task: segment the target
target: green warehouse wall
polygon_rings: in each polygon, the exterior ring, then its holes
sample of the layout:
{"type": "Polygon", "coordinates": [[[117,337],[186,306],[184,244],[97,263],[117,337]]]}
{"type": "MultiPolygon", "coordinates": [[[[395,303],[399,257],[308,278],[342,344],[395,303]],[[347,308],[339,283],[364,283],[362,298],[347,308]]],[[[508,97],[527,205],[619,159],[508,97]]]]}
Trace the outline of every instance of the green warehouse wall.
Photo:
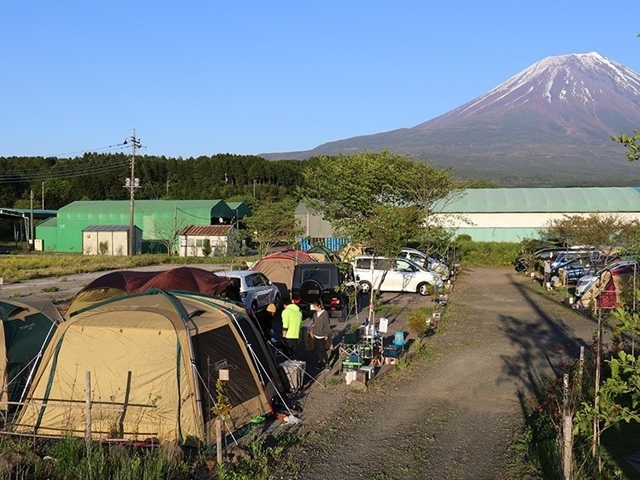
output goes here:
{"type": "MultiPolygon", "coordinates": [[[[61,208],[58,212],[55,224],[46,222],[36,227],[36,238],[42,238],[45,251],[76,253],[82,253],[82,229],[94,225],[130,225],[130,201],[78,201],[61,208]]],[[[228,220],[235,218],[235,212],[222,200],[139,200],[134,203],[134,224],[143,231],[143,243],[161,239],[163,232],[172,231],[176,227],[191,225],[209,225],[221,219],[228,220]]]]}

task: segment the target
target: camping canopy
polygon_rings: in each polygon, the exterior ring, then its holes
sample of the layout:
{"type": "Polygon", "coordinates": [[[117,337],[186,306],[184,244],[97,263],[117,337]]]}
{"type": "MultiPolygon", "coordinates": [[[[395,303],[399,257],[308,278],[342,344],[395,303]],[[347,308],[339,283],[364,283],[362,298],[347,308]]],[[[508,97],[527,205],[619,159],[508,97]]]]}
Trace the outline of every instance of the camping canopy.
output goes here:
{"type": "Polygon", "coordinates": [[[200,268],[184,266],[168,270],[156,271],[116,271],[100,276],[81,289],[72,300],[66,312],[67,316],[76,311],[95,303],[118,296],[143,292],[151,289],[176,290],[203,293],[224,296],[233,300],[240,301],[239,295],[236,288],[231,280],[217,276],[213,273],[200,268]]]}
{"type": "Polygon", "coordinates": [[[0,381],[2,381],[2,389],[0,393],[0,409],[5,410],[13,410],[17,406],[5,403],[19,401],[38,356],[46,345],[57,325],[63,321],[62,317],[55,305],[49,300],[34,298],[23,298],[18,300],[10,299],[0,299],[0,317],[2,324],[0,331],[0,381]]]}
{"type": "Polygon", "coordinates": [[[259,271],[265,274],[280,290],[282,298],[289,297],[292,285],[294,269],[296,264],[316,262],[315,258],[307,253],[296,250],[287,250],[285,251],[273,253],[264,257],[259,260],[252,266],[252,270],[259,271]]]}
{"type": "Polygon", "coordinates": [[[223,371],[228,372],[229,380],[223,382],[225,394],[231,405],[230,416],[225,422],[226,431],[231,432],[248,424],[252,419],[269,413],[271,408],[250,353],[230,314],[199,296],[182,293],[176,295],[156,289],[145,293],[118,297],[72,313],[56,332],[45,353],[26,397],[15,426],[17,433],[85,436],[85,374],[90,371],[92,412],[91,437],[144,441],[166,441],[191,446],[214,443],[215,437],[213,407],[216,401],[216,383],[223,371]]]}

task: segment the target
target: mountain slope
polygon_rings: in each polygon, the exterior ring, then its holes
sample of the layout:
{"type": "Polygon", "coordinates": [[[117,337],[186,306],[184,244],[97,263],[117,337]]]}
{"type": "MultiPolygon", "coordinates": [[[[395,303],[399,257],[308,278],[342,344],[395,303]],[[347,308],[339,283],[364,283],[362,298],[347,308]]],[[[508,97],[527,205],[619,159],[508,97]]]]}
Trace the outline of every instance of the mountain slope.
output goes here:
{"type": "Polygon", "coordinates": [[[573,54],[544,58],[485,94],[445,114],[413,127],[326,143],[310,151],[264,155],[268,158],[307,158],[314,155],[348,153],[360,150],[375,151],[385,149],[399,153],[406,153],[439,166],[453,166],[456,178],[481,179],[496,182],[503,186],[604,185],[612,184],[629,185],[640,184],[639,166],[629,164],[624,155],[624,148],[611,140],[610,136],[640,128],[640,75],[620,64],[594,52],[586,54],[573,54]]]}

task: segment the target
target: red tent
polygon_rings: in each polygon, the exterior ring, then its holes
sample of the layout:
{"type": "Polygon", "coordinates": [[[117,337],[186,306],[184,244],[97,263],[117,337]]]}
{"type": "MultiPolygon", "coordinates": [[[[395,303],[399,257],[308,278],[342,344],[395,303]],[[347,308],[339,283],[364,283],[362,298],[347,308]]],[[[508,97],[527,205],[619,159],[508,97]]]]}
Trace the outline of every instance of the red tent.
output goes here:
{"type": "Polygon", "coordinates": [[[236,301],[240,301],[239,295],[236,288],[230,279],[217,276],[213,273],[200,268],[184,266],[162,271],[129,271],[125,270],[108,273],[97,278],[80,290],[72,300],[66,314],[71,313],[87,306],[116,296],[143,292],[154,288],[169,291],[185,291],[223,296],[236,301]]]}

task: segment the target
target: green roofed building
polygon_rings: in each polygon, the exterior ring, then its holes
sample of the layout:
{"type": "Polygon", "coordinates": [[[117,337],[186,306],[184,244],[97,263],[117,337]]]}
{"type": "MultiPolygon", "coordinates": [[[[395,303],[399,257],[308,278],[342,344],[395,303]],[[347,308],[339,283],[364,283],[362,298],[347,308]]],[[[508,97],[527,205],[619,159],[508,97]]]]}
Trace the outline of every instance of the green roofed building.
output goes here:
{"type": "MultiPolygon", "coordinates": [[[[238,215],[246,215],[246,206],[241,202],[232,210],[224,200],[137,200],[134,204],[134,225],[142,231],[142,252],[158,251],[159,244],[168,238],[177,238],[176,233],[188,225],[235,225],[238,215]]],[[[43,251],[71,253],[83,251],[83,229],[92,226],[130,226],[130,203],[128,199],[121,201],[77,201],[58,209],[57,218],[51,218],[36,227],[36,239],[42,239],[43,251]]]]}
{"type": "Polygon", "coordinates": [[[448,226],[457,229],[456,234],[468,234],[476,241],[504,241],[519,242],[526,238],[537,238],[540,230],[550,221],[573,215],[586,215],[594,213],[617,214],[627,218],[640,219],[640,192],[638,188],[628,187],[574,187],[572,188],[518,188],[472,189],[465,190],[461,195],[447,202],[442,202],[434,208],[437,217],[448,226]]]}

